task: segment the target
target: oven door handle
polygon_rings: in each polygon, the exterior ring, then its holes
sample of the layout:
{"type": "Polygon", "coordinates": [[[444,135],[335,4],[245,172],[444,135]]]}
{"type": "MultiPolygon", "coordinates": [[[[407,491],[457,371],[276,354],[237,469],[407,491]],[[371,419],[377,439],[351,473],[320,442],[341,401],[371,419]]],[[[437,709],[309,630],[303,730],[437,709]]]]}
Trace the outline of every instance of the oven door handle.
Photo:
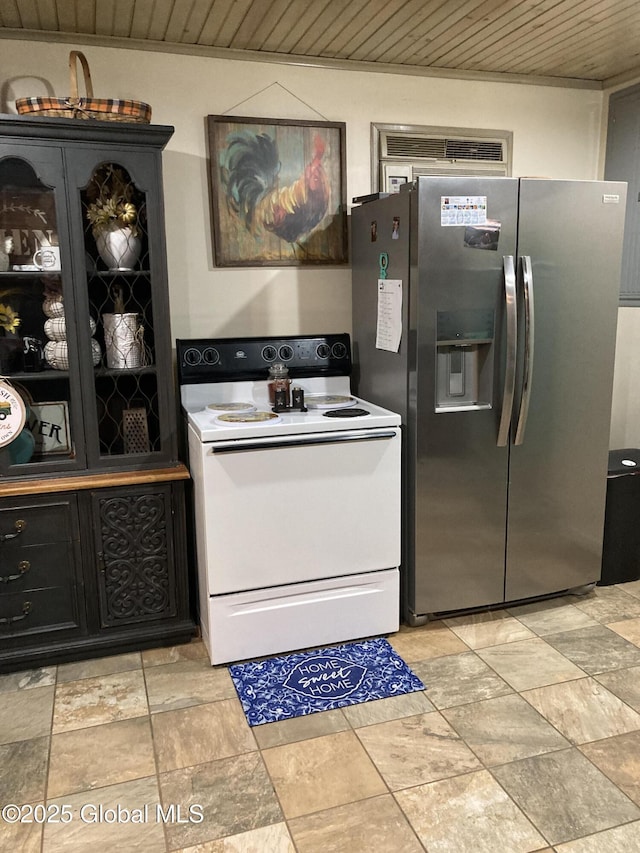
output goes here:
{"type": "Polygon", "coordinates": [[[298,447],[305,447],[346,442],[359,442],[383,440],[389,440],[395,438],[398,434],[398,430],[379,430],[369,432],[361,431],[350,433],[337,433],[322,435],[315,435],[307,437],[299,436],[290,439],[282,438],[271,441],[254,441],[241,439],[233,443],[227,443],[213,444],[209,450],[210,454],[236,453],[243,452],[298,447]]]}

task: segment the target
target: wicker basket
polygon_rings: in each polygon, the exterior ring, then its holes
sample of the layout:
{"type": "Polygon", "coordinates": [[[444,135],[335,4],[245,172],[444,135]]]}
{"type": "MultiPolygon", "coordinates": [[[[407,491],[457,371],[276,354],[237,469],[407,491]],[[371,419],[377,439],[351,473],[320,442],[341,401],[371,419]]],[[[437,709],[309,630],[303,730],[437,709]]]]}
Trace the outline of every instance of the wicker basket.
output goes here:
{"type": "Polygon", "coordinates": [[[49,116],[122,122],[149,123],[151,119],[151,107],[144,102],[126,99],[93,99],[93,90],[88,63],[83,53],[79,51],[71,51],[69,57],[70,87],[71,95],[67,98],[32,97],[15,99],[18,113],[22,115],[49,116]],[[78,97],[77,61],[80,62],[83,72],[86,97],[78,97]]]}

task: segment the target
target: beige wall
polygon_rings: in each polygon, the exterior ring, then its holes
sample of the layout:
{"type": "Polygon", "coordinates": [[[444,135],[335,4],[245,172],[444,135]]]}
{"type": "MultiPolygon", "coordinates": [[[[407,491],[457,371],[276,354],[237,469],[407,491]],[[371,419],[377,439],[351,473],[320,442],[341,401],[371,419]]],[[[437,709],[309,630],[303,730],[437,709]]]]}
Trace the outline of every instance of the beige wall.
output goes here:
{"type": "MultiPolygon", "coordinates": [[[[140,51],[127,51],[76,44],[89,58],[96,97],[135,97],[153,105],[153,123],[174,125],[175,131],[164,157],[167,234],[172,333],[174,337],[308,333],[351,330],[350,270],[346,268],[294,268],[216,269],[213,264],[206,161],[205,116],[209,114],[344,121],[347,127],[347,198],[370,192],[370,123],[375,122],[482,127],[510,130],[514,133],[513,175],[541,175],[557,178],[592,179],[600,177],[605,97],[601,91],[301,67],[291,65],[224,60],[140,51]]],[[[68,94],[67,45],[1,40],[2,112],[13,112],[15,97],[51,93],[60,96],[68,94]]],[[[616,375],[616,414],[619,422],[640,408],[627,372],[616,375]]],[[[635,313],[621,328],[619,343],[626,364],[635,313]]],[[[624,425],[625,435],[634,444],[640,442],[640,426],[624,425]]]]}
{"type": "Polygon", "coordinates": [[[619,309],[612,414],[610,448],[640,448],[640,307],[624,307],[619,309]]]}

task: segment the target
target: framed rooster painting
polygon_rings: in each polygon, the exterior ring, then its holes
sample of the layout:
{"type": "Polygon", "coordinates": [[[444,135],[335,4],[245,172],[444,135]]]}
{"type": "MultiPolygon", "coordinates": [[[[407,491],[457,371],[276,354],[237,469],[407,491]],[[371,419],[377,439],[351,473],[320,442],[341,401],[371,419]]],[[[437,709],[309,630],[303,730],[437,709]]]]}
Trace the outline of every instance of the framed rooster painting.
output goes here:
{"type": "Polygon", "coordinates": [[[345,123],[340,123],[220,116],[207,116],[215,260],[217,266],[262,266],[343,264],[348,262],[345,181],[345,123]]]}

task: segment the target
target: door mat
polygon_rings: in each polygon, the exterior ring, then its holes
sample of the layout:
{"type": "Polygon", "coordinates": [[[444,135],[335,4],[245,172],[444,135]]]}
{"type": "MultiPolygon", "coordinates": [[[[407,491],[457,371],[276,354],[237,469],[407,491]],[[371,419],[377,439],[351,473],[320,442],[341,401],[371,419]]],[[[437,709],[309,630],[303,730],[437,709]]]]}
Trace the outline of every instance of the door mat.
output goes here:
{"type": "Polygon", "coordinates": [[[422,690],[424,685],[385,639],[376,639],[302,652],[229,666],[229,670],[249,725],[254,726],[422,690]]]}

